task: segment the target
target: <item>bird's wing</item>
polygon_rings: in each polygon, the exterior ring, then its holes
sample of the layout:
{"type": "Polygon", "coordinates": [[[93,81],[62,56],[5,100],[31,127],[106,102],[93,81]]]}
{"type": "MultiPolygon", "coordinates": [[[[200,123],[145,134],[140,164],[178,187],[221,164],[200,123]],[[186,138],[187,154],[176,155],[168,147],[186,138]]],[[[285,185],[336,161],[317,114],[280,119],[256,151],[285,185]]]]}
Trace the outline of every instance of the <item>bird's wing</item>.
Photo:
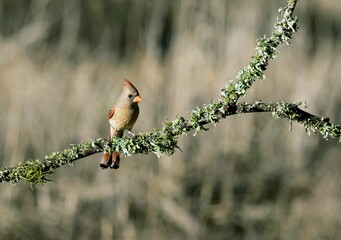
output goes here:
{"type": "MultiPolygon", "coordinates": [[[[116,107],[112,106],[109,111],[108,114],[107,120],[109,121],[110,124],[110,119],[114,116],[115,112],[115,108],[116,107]]],[[[110,140],[115,134],[115,131],[113,127],[110,125],[110,132],[109,136],[110,140]]]]}
{"type": "Polygon", "coordinates": [[[112,106],[109,111],[107,119],[110,120],[114,115],[115,111],[115,107],[113,106],[112,106]]]}

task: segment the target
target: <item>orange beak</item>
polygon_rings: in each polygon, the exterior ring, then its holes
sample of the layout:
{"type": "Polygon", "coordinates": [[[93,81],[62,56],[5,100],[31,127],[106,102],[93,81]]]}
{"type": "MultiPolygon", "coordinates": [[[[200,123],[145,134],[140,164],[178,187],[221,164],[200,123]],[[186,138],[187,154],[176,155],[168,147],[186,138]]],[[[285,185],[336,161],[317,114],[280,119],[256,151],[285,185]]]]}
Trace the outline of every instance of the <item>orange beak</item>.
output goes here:
{"type": "Polygon", "coordinates": [[[133,99],[134,100],[132,101],[137,103],[142,101],[142,99],[139,95],[137,96],[133,99]]]}

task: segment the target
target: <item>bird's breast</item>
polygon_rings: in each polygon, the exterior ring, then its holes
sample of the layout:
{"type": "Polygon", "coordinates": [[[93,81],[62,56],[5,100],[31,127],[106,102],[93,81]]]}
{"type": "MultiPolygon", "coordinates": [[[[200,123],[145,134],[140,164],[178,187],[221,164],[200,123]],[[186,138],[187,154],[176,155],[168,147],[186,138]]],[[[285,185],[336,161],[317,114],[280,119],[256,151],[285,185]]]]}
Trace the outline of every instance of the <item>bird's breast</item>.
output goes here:
{"type": "Polygon", "coordinates": [[[109,122],[111,126],[117,130],[127,130],[132,128],[136,121],[139,114],[139,109],[136,105],[136,107],[121,108],[117,108],[116,107],[115,112],[111,119],[109,119],[109,122]]]}

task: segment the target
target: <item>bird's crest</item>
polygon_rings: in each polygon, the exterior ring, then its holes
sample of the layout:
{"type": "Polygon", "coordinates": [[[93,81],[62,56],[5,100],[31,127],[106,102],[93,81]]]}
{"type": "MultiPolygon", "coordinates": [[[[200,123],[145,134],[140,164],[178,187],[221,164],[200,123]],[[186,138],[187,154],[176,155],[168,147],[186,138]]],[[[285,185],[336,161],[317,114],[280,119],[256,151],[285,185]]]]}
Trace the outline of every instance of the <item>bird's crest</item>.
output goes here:
{"type": "Polygon", "coordinates": [[[130,88],[132,88],[136,89],[136,88],[129,80],[125,79],[124,80],[124,85],[130,88]]]}

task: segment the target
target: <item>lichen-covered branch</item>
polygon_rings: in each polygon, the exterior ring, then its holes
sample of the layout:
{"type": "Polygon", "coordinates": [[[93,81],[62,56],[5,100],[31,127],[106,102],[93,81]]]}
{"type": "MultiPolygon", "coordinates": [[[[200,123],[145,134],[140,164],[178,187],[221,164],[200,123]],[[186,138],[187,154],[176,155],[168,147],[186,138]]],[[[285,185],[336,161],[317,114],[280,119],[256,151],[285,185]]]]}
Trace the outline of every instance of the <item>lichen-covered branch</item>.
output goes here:
{"type": "Polygon", "coordinates": [[[311,131],[315,133],[320,133],[325,139],[338,138],[341,143],[341,125],[334,124],[330,122],[330,118],[326,117],[319,117],[305,111],[299,108],[300,106],[307,107],[305,102],[293,103],[280,102],[278,103],[263,103],[260,101],[258,101],[253,104],[242,103],[237,105],[237,112],[241,114],[243,113],[262,112],[271,112],[275,118],[283,118],[298,122],[300,124],[305,128],[307,132],[311,131]]]}
{"type": "Polygon", "coordinates": [[[181,117],[169,122],[163,123],[162,129],[155,129],[147,133],[142,133],[132,137],[126,136],[120,139],[116,138],[111,141],[101,138],[84,143],[74,145],[60,152],[55,152],[47,156],[42,160],[27,161],[16,166],[12,167],[4,167],[0,169],[0,182],[9,182],[14,184],[21,180],[23,180],[33,183],[42,183],[48,180],[46,176],[52,174],[54,170],[64,165],[70,165],[75,161],[90,155],[104,151],[110,152],[118,150],[124,155],[155,153],[157,156],[173,154],[178,147],[177,145],[178,137],[182,135],[186,135],[192,130],[195,135],[198,131],[207,130],[206,125],[210,123],[214,124],[231,115],[255,112],[272,112],[274,117],[286,118],[300,123],[307,129],[321,133],[324,138],[340,138],[341,127],[330,123],[328,119],[320,118],[303,111],[298,107],[302,104],[287,103],[283,102],[279,103],[263,103],[259,101],[252,104],[242,103],[237,103],[240,98],[245,95],[256,79],[265,79],[264,72],[268,64],[269,60],[275,58],[277,52],[276,48],[281,44],[289,44],[292,36],[297,29],[297,18],[292,17],[296,4],[298,0],[290,0],[285,8],[280,9],[280,15],[279,19],[275,24],[275,29],[269,38],[264,37],[257,40],[257,45],[251,61],[248,66],[241,70],[237,75],[235,81],[231,81],[225,88],[221,90],[221,98],[213,101],[209,104],[198,107],[190,113],[188,119],[181,117]]]}
{"type": "Polygon", "coordinates": [[[117,149],[127,156],[134,154],[147,154],[152,152],[159,156],[164,154],[169,155],[173,154],[177,147],[177,140],[180,135],[185,135],[192,130],[198,131],[203,130],[208,130],[204,126],[211,122],[216,123],[225,118],[232,115],[239,114],[261,112],[271,112],[275,118],[283,118],[298,122],[304,126],[307,131],[311,130],[316,133],[320,133],[325,138],[339,138],[341,141],[341,125],[331,124],[329,118],[318,117],[307,112],[299,108],[301,106],[305,107],[304,103],[287,103],[283,102],[275,103],[264,103],[260,101],[251,104],[247,103],[240,103],[230,106],[222,106],[220,101],[210,103],[192,113],[190,118],[186,120],[182,117],[176,119],[170,122],[164,123],[162,129],[146,133],[142,133],[132,137],[126,136],[121,139],[115,139],[111,141],[101,138],[80,144],[74,145],[61,152],[56,152],[46,156],[43,160],[27,161],[14,167],[0,168],[0,182],[10,182],[14,184],[21,180],[36,183],[42,183],[48,180],[46,176],[53,173],[53,170],[65,165],[71,165],[75,161],[90,155],[101,152],[106,148],[108,152],[117,149]]]}
{"type": "Polygon", "coordinates": [[[255,80],[259,79],[264,80],[265,76],[264,72],[268,65],[269,60],[274,59],[277,54],[277,47],[282,44],[289,45],[293,34],[297,31],[297,17],[292,17],[296,4],[298,0],[289,0],[288,4],[285,8],[279,9],[281,15],[274,25],[274,30],[269,38],[265,37],[259,38],[256,45],[255,52],[252,56],[252,60],[249,65],[238,72],[235,81],[230,81],[230,84],[226,88],[221,90],[221,98],[230,104],[236,104],[240,97],[244,96],[255,80]]]}

